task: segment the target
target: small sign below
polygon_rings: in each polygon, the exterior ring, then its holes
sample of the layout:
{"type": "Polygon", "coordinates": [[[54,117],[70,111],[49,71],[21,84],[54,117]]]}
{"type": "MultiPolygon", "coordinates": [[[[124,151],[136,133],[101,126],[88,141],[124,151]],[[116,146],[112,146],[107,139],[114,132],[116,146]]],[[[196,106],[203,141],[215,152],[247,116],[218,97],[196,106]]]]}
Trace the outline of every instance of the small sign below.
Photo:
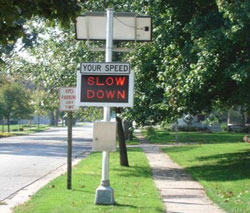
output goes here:
{"type": "Polygon", "coordinates": [[[79,108],[75,105],[76,101],[76,88],[74,87],[63,87],[59,89],[59,110],[62,111],[74,111],[78,109],[79,108]]]}
{"type": "Polygon", "coordinates": [[[116,129],[117,125],[116,122],[94,122],[93,131],[93,139],[92,150],[95,151],[116,151],[116,129]]]}
{"type": "Polygon", "coordinates": [[[81,63],[80,68],[80,72],[86,74],[129,74],[130,72],[130,63],[110,62],[111,63],[107,62],[94,62],[92,63],[81,63]]]}

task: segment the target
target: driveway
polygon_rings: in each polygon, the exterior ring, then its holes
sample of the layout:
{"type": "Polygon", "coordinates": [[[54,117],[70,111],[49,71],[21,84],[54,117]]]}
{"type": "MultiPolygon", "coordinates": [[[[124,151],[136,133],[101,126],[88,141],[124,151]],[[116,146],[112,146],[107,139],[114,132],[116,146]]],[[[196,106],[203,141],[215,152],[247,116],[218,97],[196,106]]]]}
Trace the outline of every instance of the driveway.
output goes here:
{"type": "MultiPolygon", "coordinates": [[[[46,131],[25,136],[21,136],[5,138],[0,139],[0,202],[13,197],[17,191],[35,182],[63,165],[65,165],[67,161],[67,127],[59,127],[57,128],[51,128],[46,131]]],[[[83,154],[85,152],[91,150],[92,132],[92,124],[88,123],[81,127],[73,127],[73,149],[72,154],[73,158],[83,154]]]]}

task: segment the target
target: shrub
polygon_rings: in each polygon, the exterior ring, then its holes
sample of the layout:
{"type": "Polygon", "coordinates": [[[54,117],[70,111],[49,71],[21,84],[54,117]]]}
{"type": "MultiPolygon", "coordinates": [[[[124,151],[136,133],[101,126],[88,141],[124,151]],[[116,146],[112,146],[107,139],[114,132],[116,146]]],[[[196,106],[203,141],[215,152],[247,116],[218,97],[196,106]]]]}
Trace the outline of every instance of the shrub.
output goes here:
{"type": "Polygon", "coordinates": [[[227,131],[227,124],[225,123],[223,123],[219,126],[221,126],[222,131],[227,131]]]}
{"type": "Polygon", "coordinates": [[[180,131],[185,131],[183,132],[188,131],[186,132],[190,131],[197,132],[197,131],[202,132],[210,132],[210,130],[206,127],[191,127],[185,126],[182,126],[178,127],[179,132],[180,131]]]}
{"type": "Polygon", "coordinates": [[[154,128],[152,127],[148,127],[146,130],[146,134],[148,139],[150,139],[156,135],[156,132],[154,128]]]}

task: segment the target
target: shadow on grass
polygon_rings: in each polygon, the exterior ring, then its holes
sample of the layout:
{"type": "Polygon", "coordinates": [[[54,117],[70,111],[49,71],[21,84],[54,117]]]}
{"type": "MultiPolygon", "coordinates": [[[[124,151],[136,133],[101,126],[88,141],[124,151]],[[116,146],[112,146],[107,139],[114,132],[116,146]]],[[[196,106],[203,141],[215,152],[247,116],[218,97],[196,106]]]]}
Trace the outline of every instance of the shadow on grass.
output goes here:
{"type": "Polygon", "coordinates": [[[232,181],[239,180],[250,179],[250,172],[249,168],[250,162],[250,149],[248,150],[243,151],[236,153],[230,153],[213,155],[206,157],[198,157],[197,160],[200,161],[208,162],[212,160],[217,162],[210,164],[206,164],[199,166],[195,166],[187,167],[186,170],[191,173],[192,173],[193,177],[199,180],[214,181],[232,181]]]}
{"type": "Polygon", "coordinates": [[[190,146],[184,145],[186,146],[175,146],[166,148],[162,148],[163,151],[167,150],[167,152],[173,152],[171,153],[182,152],[189,151],[195,149],[199,147],[199,145],[188,145],[190,146]]]}
{"type": "Polygon", "coordinates": [[[134,166],[129,166],[131,167],[127,167],[129,168],[125,170],[122,168],[113,168],[113,170],[119,172],[119,176],[128,177],[138,177],[151,178],[151,172],[149,168],[150,167],[134,166]]]}
{"type": "MultiPolygon", "coordinates": [[[[157,207],[156,208],[148,206],[145,204],[145,207],[141,207],[140,205],[140,207],[132,205],[124,204],[122,204],[115,202],[115,206],[122,207],[128,207],[136,209],[138,208],[143,209],[147,209],[149,213],[150,212],[151,212],[152,209],[154,213],[155,212],[159,212],[163,213],[162,209],[157,207]]],[[[140,212],[139,210],[138,212],[140,212]]]]}
{"type": "Polygon", "coordinates": [[[137,208],[137,206],[126,204],[122,204],[115,202],[115,206],[124,207],[137,208]]]}

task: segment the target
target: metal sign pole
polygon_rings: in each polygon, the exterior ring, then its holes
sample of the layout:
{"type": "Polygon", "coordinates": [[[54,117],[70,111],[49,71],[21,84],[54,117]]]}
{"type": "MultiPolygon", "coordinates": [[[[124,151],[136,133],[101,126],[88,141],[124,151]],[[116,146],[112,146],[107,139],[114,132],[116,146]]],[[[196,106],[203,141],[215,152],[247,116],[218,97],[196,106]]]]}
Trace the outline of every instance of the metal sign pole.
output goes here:
{"type": "Polygon", "coordinates": [[[67,119],[68,117],[67,121],[68,133],[68,146],[67,163],[67,189],[71,189],[72,187],[72,120],[73,114],[72,112],[68,112],[67,119]]]}
{"type": "MultiPolygon", "coordinates": [[[[102,179],[101,184],[102,185],[97,188],[96,193],[95,204],[103,204],[110,205],[114,204],[114,193],[112,187],[110,187],[109,176],[109,152],[107,151],[103,151],[102,168],[102,179]]],[[[109,8],[108,10],[107,8],[107,14],[106,35],[106,50],[105,55],[106,53],[105,61],[108,62],[112,62],[112,58],[113,38],[113,20],[114,10],[113,8],[109,8]]],[[[104,107],[104,121],[110,121],[110,107],[104,107]]]]}

